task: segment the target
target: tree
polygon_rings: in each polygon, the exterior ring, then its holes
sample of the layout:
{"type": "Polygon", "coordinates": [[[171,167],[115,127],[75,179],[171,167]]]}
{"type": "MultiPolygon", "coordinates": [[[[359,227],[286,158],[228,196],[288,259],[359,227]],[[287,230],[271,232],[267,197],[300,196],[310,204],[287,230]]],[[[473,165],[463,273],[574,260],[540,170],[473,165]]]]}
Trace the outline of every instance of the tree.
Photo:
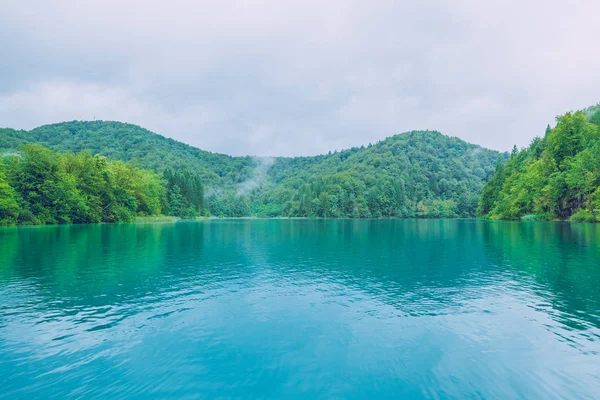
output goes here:
{"type": "Polygon", "coordinates": [[[9,184],[6,178],[5,167],[1,159],[0,160],[0,225],[14,225],[17,221],[19,210],[16,193],[12,187],[9,184]]]}
{"type": "Polygon", "coordinates": [[[200,178],[197,174],[193,174],[188,172],[174,172],[168,169],[163,172],[163,179],[165,180],[167,189],[167,201],[171,206],[169,207],[171,215],[183,217],[191,217],[205,214],[204,203],[204,188],[200,178]]]}
{"type": "Polygon", "coordinates": [[[179,186],[174,186],[169,192],[169,205],[170,215],[181,216],[182,212],[185,208],[183,204],[183,198],[181,194],[181,190],[179,186]]]}
{"type": "Polygon", "coordinates": [[[557,118],[557,126],[549,131],[543,139],[537,138],[533,140],[528,148],[511,157],[504,167],[499,167],[484,187],[478,209],[479,214],[485,217],[495,219],[518,219],[529,214],[534,214],[539,218],[551,219],[555,218],[562,219],[575,218],[583,220],[596,221],[597,194],[600,183],[600,129],[588,120],[584,112],[568,113],[557,118]]]}
{"type": "Polygon", "coordinates": [[[318,212],[319,216],[327,218],[327,217],[332,215],[331,214],[330,208],[331,208],[329,196],[327,192],[321,192],[319,195],[319,210],[318,212]]]}
{"type": "Polygon", "coordinates": [[[548,145],[548,149],[551,155],[556,161],[559,166],[565,159],[574,157],[578,152],[582,150],[586,139],[595,128],[588,122],[584,112],[579,112],[573,113],[569,112],[564,115],[557,118],[557,126],[551,131],[547,137],[548,145]]]}
{"type": "Polygon", "coordinates": [[[600,126],[600,107],[597,106],[597,110],[590,118],[590,122],[596,125],[600,126]]]}
{"type": "MultiPolygon", "coordinates": [[[[266,164],[254,157],[236,157],[206,152],[160,136],[134,125],[102,121],[75,121],[39,127],[31,131],[1,130],[0,148],[13,150],[21,143],[38,143],[61,153],[57,172],[63,177],[62,188],[74,184],[86,207],[79,207],[76,196],[69,204],[75,205],[68,211],[72,222],[129,221],[139,214],[159,213],[160,191],[153,178],[135,172],[132,168],[151,170],[158,173],[166,190],[161,206],[162,212],[173,214],[169,206],[174,187],[178,186],[181,204],[176,215],[191,217],[209,212],[215,215],[297,216],[358,217],[411,217],[417,214],[417,204],[422,200],[433,213],[443,213],[450,201],[454,202],[456,216],[474,216],[474,198],[479,196],[485,183],[493,174],[496,164],[506,162],[509,154],[488,150],[433,131],[415,131],[403,133],[372,144],[311,157],[277,158],[266,164]],[[240,190],[241,185],[252,180],[260,181],[262,185],[252,190],[240,190]],[[113,164],[119,160],[131,167],[118,168],[113,164]],[[327,192],[329,207],[321,207],[326,201],[320,195],[327,192]],[[68,154],[88,148],[88,153],[68,154]]],[[[57,216],[44,217],[43,208],[30,210],[30,198],[26,196],[20,217],[51,224],[57,216]]]]}

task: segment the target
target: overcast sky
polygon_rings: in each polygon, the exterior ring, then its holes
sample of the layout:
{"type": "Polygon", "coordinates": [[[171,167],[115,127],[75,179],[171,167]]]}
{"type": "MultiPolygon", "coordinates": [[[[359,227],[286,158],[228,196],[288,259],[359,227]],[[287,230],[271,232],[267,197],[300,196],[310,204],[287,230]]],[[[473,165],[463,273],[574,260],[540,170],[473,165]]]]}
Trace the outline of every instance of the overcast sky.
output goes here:
{"type": "Polygon", "coordinates": [[[533,0],[395,1],[334,0],[320,1],[127,1],[121,0],[51,1],[1,0],[0,5],[0,126],[27,129],[57,121],[102,119],[129,122],[207,150],[237,155],[311,155],[376,141],[407,130],[432,129],[498,150],[509,150],[514,143],[524,147],[561,113],[600,102],[600,1],[533,0]]]}

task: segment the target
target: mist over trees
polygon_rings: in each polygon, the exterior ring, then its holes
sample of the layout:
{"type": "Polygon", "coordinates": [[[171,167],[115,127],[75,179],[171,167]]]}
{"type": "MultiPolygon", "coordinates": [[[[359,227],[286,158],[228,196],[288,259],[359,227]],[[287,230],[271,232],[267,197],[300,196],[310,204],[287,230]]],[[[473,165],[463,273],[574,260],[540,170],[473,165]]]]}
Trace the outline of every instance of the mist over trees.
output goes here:
{"type": "Polygon", "coordinates": [[[474,216],[483,184],[492,174],[497,163],[505,160],[507,155],[469,144],[457,138],[448,137],[434,131],[413,131],[388,138],[374,145],[353,148],[321,156],[278,159],[269,172],[271,184],[255,194],[256,199],[252,202],[256,214],[279,215],[298,217],[350,217],[355,218],[404,217],[463,217],[474,216]]]}
{"type": "MultiPolygon", "coordinates": [[[[150,207],[140,194],[129,197],[119,192],[118,203],[122,207],[108,214],[109,207],[101,213],[97,208],[98,200],[90,197],[89,214],[78,215],[70,205],[51,214],[47,207],[38,209],[32,205],[23,208],[18,220],[23,223],[111,222],[132,220],[136,215],[172,215],[185,218],[207,215],[230,217],[258,216],[267,217],[377,218],[382,217],[474,217],[483,184],[491,177],[497,164],[505,161],[509,155],[482,148],[434,131],[415,131],[393,136],[377,143],[312,157],[277,158],[235,157],[207,152],[161,136],[134,125],[112,122],[96,121],[88,122],[75,121],[39,127],[30,131],[0,130],[0,149],[7,153],[20,154],[23,159],[31,159],[31,149],[22,145],[36,143],[65,154],[54,158],[101,158],[113,170],[118,170],[111,163],[122,160],[121,169],[138,171],[133,181],[158,182],[162,188],[157,200],[150,207]],[[152,181],[149,174],[150,170],[157,174],[152,181]]],[[[12,184],[19,204],[30,198],[27,190],[21,190],[12,184]]],[[[75,193],[96,193],[91,188],[75,186],[75,193]]],[[[20,158],[8,157],[12,163],[20,158]]],[[[100,199],[112,198],[106,194],[100,199]]],[[[7,206],[7,216],[12,208],[7,206]]]]}

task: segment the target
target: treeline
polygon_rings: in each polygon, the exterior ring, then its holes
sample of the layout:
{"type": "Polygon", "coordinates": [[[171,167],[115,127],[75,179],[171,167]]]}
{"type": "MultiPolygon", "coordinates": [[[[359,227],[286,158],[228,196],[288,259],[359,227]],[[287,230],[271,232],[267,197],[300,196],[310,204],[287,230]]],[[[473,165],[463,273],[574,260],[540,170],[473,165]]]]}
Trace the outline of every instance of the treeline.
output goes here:
{"type": "Polygon", "coordinates": [[[557,117],[557,124],[553,129],[548,126],[544,137],[534,139],[528,148],[518,151],[515,147],[509,161],[504,165],[499,165],[494,175],[484,187],[478,210],[479,215],[492,219],[536,219],[551,220],[555,219],[594,222],[600,221],[600,106],[595,106],[583,111],[573,112],[557,117]]]}
{"type": "Polygon", "coordinates": [[[263,181],[256,184],[255,189],[247,193],[236,190],[214,190],[207,198],[207,205],[212,215],[227,216],[351,218],[447,218],[475,216],[480,194],[485,181],[494,173],[495,165],[506,160],[509,155],[485,149],[433,131],[416,131],[393,136],[373,145],[358,147],[313,157],[277,158],[268,171],[263,181]]]}
{"type": "Polygon", "coordinates": [[[256,165],[256,160],[252,157],[235,157],[223,154],[211,153],[157,134],[136,125],[113,121],[73,121],[41,126],[29,131],[0,128],[0,149],[7,151],[15,151],[23,144],[35,143],[59,152],[71,152],[76,153],[87,150],[94,154],[99,154],[107,157],[111,160],[119,160],[130,163],[137,168],[152,170],[161,174],[165,169],[182,172],[186,171],[198,175],[203,184],[209,187],[234,188],[237,184],[250,178],[256,165]]]}
{"type": "Polygon", "coordinates": [[[0,224],[9,225],[117,222],[131,222],[138,216],[175,215],[199,215],[203,212],[202,203],[202,187],[198,178],[188,174],[165,174],[165,179],[153,171],[143,170],[121,161],[108,161],[106,157],[84,151],[77,153],[59,153],[35,144],[28,144],[20,147],[18,154],[0,157],[0,224]]]}
{"type": "Polygon", "coordinates": [[[248,208],[257,215],[266,216],[338,218],[407,218],[411,217],[430,218],[440,217],[445,218],[468,216],[474,209],[477,199],[456,196],[456,199],[426,198],[416,201],[411,198],[414,188],[408,187],[402,178],[377,180],[369,188],[361,177],[352,172],[346,172],[329,175],[318,176],[294,190],[281,186],[272,188],[254,194],[248,208]]]}
{"type": "Polygon", "coordinates": [[[252,195],[250,206],[255,214],[269,216],[280,215],[294,217],[319,217],[378,218],[383,217],[406,218],[467,217],[474,216],[484,182],[493,174],[495,165],[506,160],[507,155],[479,147],[434,131],[414,131],[390,137],[374,145],[353,148],[321,156],[278,159],[269,171],[270,183],[252,195]]]}
{"type": "Polygon", "coordinates": [[[173,171],[170,169],[165,169],[163,176],[167,191],[168,209],[167,213],[170,215],[186,218],[201,216],[209,216],[208,211],[204,207],[204,187],[198,175],[192,173],[173,171]]]}
{"type": "Polygon", "coordinates": [[[508,154],[482,148],[434,131],[416,131],[399,134],[376,143],[312,157],[262,159],[258,157],[235,157],[207,152],[161,136],[134,125],[107,121],[75,121],[43,126],[29,131],[0,129],[0,151],[17,152],[22,143],[36,143],[61,152],[78,152],[82,150],[130,163],[132,167],[155,171],[165,189],[165,198],[160,213],[188,218],[207,214],[226,217],[308,217],[341,218],[474,217],[483,185],[493,175],[496,165],[507,160],[508,154]]]}

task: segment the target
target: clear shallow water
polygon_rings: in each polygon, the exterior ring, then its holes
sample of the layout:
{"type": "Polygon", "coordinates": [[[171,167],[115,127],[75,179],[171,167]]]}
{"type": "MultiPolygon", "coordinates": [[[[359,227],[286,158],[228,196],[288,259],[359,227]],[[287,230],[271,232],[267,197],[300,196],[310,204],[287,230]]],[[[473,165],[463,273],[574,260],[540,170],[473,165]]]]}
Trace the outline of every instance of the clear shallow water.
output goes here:
{"type": "Polygon", "coordinates": [[[149,225],[97,225],[0,229],[0,398],[317,398],[599,398],[600,392],[600,227],[582,224],[489,222],[462,220],[332,221],[241,220],[149,225]]]}

